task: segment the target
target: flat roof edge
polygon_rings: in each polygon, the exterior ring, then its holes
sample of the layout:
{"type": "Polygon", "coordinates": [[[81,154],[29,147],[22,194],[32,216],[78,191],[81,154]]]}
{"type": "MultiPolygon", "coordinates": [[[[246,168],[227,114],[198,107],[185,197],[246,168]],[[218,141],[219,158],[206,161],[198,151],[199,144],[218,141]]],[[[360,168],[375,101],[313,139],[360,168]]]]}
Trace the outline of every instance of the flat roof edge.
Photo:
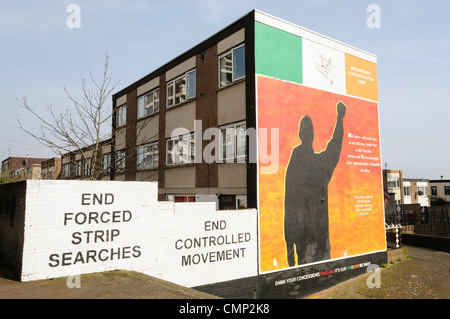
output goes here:
{"type": "Polygon", "coordinates": [[[377,56],[371,53],[342,42],[321,34],[290,22],[255,9],[255,21],[257,21],[284,31],[304,38],[333,48],[353,55],[367,60],[374,63],[377,63],[377,56]]]}

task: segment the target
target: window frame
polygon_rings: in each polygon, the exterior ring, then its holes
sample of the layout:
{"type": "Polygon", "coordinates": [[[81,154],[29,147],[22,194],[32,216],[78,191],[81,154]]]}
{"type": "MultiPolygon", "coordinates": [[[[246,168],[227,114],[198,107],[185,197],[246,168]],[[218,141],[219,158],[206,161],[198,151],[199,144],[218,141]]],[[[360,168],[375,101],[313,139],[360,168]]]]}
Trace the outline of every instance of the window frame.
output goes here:
{"type": "Polygon", "coordinates": [[[444,186],[444,195],[445,195],[449,196],[450,194],[450,186],[444,186]]]}
{"type": "MultiPolygon", "coordinates": [[[[170,166],[185,165],[194,164],[195,162],[195,133],[187,133],[189,134],[184,134],[176,137],[172,137],[166,140],[166,166],[170,166]],[[173,145],[171,149],[169,149],[169,142],[173,142],[174,143],[178,140],[177,144],[184,140],[186,138],[188,144],[186,147],[188,152],[186,158],[187,156],[187,160],[185,162],[181,161],[180,163],[175,163],[173,162],[171,153],[169,153],[170,150],[171,152],[176,144],[173,145]],[[171,162],[169,164],[169,157],[171,162]]],[[[184,158],[184,154],[181,154],[183,155],[179,156],[182,161],[184,158]]]]}
{"type": "Polygon", "coordinates": [[[196,98],[196,70],[195,68],[185,72],[181,75],[166,82],[166,109],[170,109],[186,102],[196,98]],[[185,85],[184,100],[176,101],[177,97],[176,90],[176,82],[181,81],[184,77],[185,85]],[[193,78],[194,83],[193,94],[192,96],[188,94],[191,88],[189,79],[193,78]],[[173,93],[169,95],[169,87],[172,86],[173,93]],[[189,76],[193,73],[193,77],[189,76]]]}
{"type": "Polygon", "coordinates": [[[246,134],[244,134],[244,141],[243,139],[244,147],[244,154],[238,154],[238,133],[237,131],[238,127],[244,126],[244,133],[246,133],[247,128],[246,125],[246,121],[241,121],[239,122],[219,127],[220,132],[219,149],[219,159],[221,162],[225,161],[225,162],[237,160],[239,162],[245,161],[247,154],[247,143],[246,134]],[[233,156],[228,157],[227,153],[225,158],[224,156],[224,142],[223,131],[230,130],[228,129],[233,129],[233,156]]]}
{"type": "Polygon", "coordinates": [[[246,77],[245,67],[246,63],[245,52],[245,43],[243,43],[221,54],[218,58],[218,86],[219,88],[223,88],[228,86],[242,79],[245,79],[246,77]],[[231,54],[231,82],[222,85],[221,76],[221,60],[230,54],[231,54]],[[236,77],[235,72],[235,59],[234,61],[235,51],[241,49],[242,47],[244,51],[244,75],[239,77],[236,77]]]}
{"type": "Polygon", "coordinates": [[[90,176],[92,171],[93,160],[92,157],[89,157],[84,159],[83,176],[86,177],[90,176]]]}
{"type": "Polygon", "coordinates": [[[190,202],[196,202],[196,197],[195,195],[191,195],[173,194],[166,194],[166,201],[175,202],[173,203],[190,202]],[[174,199],[177,197],[182,198],[182,197],[186,199],[186,201],[178,201],[178,202],[174,199]],[[172,197],[173,197],[173,200],[169,198],[172,197]],[[192,199],[194,200],[189,200],[192,199]]]}
{"type": "Polygon", "coordinates": [[[410,197],[411,195],[411,187],[409,186],[405,186],[403,187],[404,191],[404,196],[410,197]]]}
{"type": "Polygon", "coordinates": [[[81,177],[81,169],[82,165],[81,164],[81,160],[76,160],[75,163],[75,177],[81,177]]]}
{"type": "Polygon", "coordinates": [[[70,163],[65,163],[64,165],[63,163],[63,168],[64,178],[70,178],[70,173],[71,167],[70,163]]]}
{"type": "Polygon", "coordinates": [[[417,192],[418,196],[428,196],[428,194],[427,187],[425,186],[417,186],[417,192]],[[419,193],[420,190],[422,190],[422,194],[419,193]]]}
{"type": "Polygon", "coordinates": [[[431,189],[431,196],[437,196],[437,186],[432,186],[430,187],[431,189]]]}
{"type": "Polygon", "coordinates": [[[247,209],[248,207],[248,200],[246,195],[236,195],[236,209],[247,209]],[[245,201],[245,207],[240,208],[240,203],[241,201],[245,201]]]}
{"type": "Polygon", "coordinates": [[[137,98],[137,119],[139,120],[144,118],[149,117],[159,112],[160,100],[160,98],[159,87],[155,88],[148,92],[143,94],[137,98]],[[152,111],[147,114],[146,115],[144,111],[145,109],[145,98],[150,95],[152,95],[152,101],[151,103],[152,107],[152,111]],[[157,98],[155,98],[155,93],[157,93],[157,98]],[[142,116],[141,113],[141,107],[142,106],[142,116]],[[155,107],[156,102],[157,103],[157,107],[155,107]],[[141,105],[141,101],[142,101],[142,105],[141,105]]]}
{"type": "Polygon", "coordinates": [[[117,150],[115,153],[115,172],[119,172],[120,173],[125,171],[125,166],[126,150],[124,149],[120,149],[122,150],[117,150]],[[119,154],[123,154],[123,156],[119,158],[119,154]]]}
{"type": "Polygon", "coordinates": [[[127,108],[126,104],[124,104],[117,107],[116,106],[115,115],[115,120],[116,128],[118,128],[122,127],[126,125],[126,112],[127,108]]]}
{"type": "Polygon", "coordinates": [[[398,177],[388,177],[387,180],[387,187],[390,188],[399,188],[400,186],[400,178],[398,177]],[[394,186],[390,186],[393,185],[390,183],[395,183],[395,185],[394,186]]]}
{"type": "Polygon", "coordinates": [[[110,173],[111,171],[111,153],[105,153],[104,155],[103,153],[102,164],[102,169],[103,173],[110,173]],[[105,160],[106,158],[106,162],[105,160]]]}
{"type": "Polygon", "coordinates": [[[136,170],[140,171],[143,170],[151,169],[155,169],[159,167],[159,143],[157,142],[151,142],[153,143],[149,143],[139,146],[137,150],[137,157],[136,170]],[[150,158],[151,162],[152,163],[148,166],[142,164],[146,163],[145,148],[151,148],[150,153],[148,156],[150,158]],[[141,149],[143,153],[144,153],[142,162],[140,164],[141,149]],[[156,149],[156,161],[154,160],[155,158],[155,147],[156,149]]]}

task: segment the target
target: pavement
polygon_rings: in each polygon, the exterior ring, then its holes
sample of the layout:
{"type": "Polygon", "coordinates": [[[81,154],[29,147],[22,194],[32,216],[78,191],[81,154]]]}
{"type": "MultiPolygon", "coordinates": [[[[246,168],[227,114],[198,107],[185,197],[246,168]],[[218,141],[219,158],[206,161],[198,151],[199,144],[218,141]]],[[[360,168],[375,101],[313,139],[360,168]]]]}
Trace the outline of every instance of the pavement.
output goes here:
{"type": "Polygon", "coordinates": [[[384,268],[380,268],[380,277],[381,281],[379,287],[369,288],[367,282],[373,279],[373,273],[367,273],[344,282],[330,288],[306,297],[305,299],[450,299],[450,253],[432,250],[408,246],[404,246],[407,250],[407,257],[403,256],[391,262],[384,268]],[[369,280],[368,276],[372,276],[369,280]]]}
{"type": "MultiPolygon", "coordinates": [[[[119,270],[95,274],[87,274],[79,277],[79,288],[68,288],[67,278],[60,278],[27,282],[20,282],[14,279],[13,271],[0,259],[0,299],[219,299],[217,297],[171,283],[136,272],[119,270]]],[[[406,247],[408,251],[408,257],[399,258],[380,270],[380,288],[369,288],[367,282],[370,272],[344,282],[333,287],[311,295],[303,299],[450,299],[450,253],[412,247],[406,247]]],[[[77,283],[74,279],[73,284],[77,283]]]]}

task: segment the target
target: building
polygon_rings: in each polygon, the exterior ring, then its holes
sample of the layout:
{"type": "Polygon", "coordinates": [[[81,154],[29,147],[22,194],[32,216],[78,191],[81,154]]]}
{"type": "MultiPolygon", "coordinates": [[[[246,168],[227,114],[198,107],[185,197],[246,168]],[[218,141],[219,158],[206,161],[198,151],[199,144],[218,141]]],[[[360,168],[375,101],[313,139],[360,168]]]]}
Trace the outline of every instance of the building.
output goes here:
{"type": "Polygon", "coordinates": [[[383,187],[385,191],[390,194],[393,194],[395,203],[396,205],[400,205],[404,203],[404,195],[403,178],[403,174],[402,170],[393,170],[383,169],[383,187]]]}
{"type": "MultiPolygon", "coordinates": [[[[255,126],[254,106],[255,102],[254,61],[253,45],[254,37],[253,13],[251,13],[139,80],[113,95],[114,114],[113,129],[113,146],[117,164],[120,158],[125,158],[124,165],[114,176],[114,180],[143,181],[157,181],[159,185],[159,199],[177,201],[215,201],[221,209],[247,208],[248,190],[255,190],[256,177],[254,165],[249,164],[246,146],[246,136],[240,133],[246,128],[255,126]],[[217,158],[205,157],[202,151],[210,141],[204,138],[210,128],[220,130],[220,135],[216,150],[210,154],[217,158]]],[[[251,206],[255,206],[256,194],[252,196],[251,206]]]]}
{"type": "Polygon", "coordinates": [[[417,204],[428,207],[430,206],[429,196],[431,192],[430,181],[426,179],[416,179],[404,178],[402,170],[393,170],[383,169],[383,187],[386,192],[394,196],[395,204],[398,205],[410,205],[417,204]]]}
{"type": "Polygon", "coordinates": [[[437,198],[441,198],[445,199],[446,202],[450,202],[450,180],[446,179],[443,179],[443,177],[439,180],[431,180],[429,181],[430,185],[430,193],[431,197],[437,198]]]}
{"type": "Polygon", "coordinates": [[[101,180],[110,180],[111,178],[112,167],[111,154],[111,139],[108,139],[95,144],[84,147],[79,150],[73,151],[62,155],[60,160],[61,166],[60,179],[101,180]]]}
{"type": "Polygon", "coordinates": [[[403,203],[401,203],[405,205],[414,204],[420,204],[421,207],[430,207],[430,201],[429,197],[431,190],[429,180],[423,179],[403,179],[403,203]]]}
{"type": "Polygon", "coordinates": [[[41,164],[41,179],[50,179],[54,180],[60,178],[61,168],[61,157],[54,157],[47,160],[42,161],[41,164]]]}
{"type": "Polygon", "coordinates": [[[41,174],[40,169],[40,165],[42,161],[47,160],[47,158],[35,158],[27,156],[28,157],[9,157],[2,161],[2,176],[6,178],[13,179],[39,179],[41,174]]]}

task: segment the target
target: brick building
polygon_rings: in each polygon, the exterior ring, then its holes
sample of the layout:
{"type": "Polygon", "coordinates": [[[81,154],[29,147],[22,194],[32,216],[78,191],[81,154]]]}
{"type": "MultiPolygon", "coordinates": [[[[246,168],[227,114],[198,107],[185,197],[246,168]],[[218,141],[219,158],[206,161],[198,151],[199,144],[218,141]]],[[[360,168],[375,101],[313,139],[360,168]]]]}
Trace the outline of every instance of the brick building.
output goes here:
{"type": "Polygon", "coordinates": [[[177,201],[215,201],[221,209],[246,207],[249,191],[253,194],[249,204],[254,207],[256,199],[255,189],[256,185],[255,165],[249,163],[246,137],[241,134],[242,129],[255,126],[254,36],[254,11],[231,25],[139,80],[116,93],[113,97],[114,114],[113,129],[113,147],[116,159],[126,158],[123,169],[112,177],[116,180],[158,181],[159,185],[159,199],[177,201]],[[220,129],[219,154],[212,152],[213,157],[219,155],[219,160],[208,160],[201,151],[212,141],[201,137],[210,128],[220,129]],[[173,137],[174,129],[185,128],[182,132],[173,137]]]}
{"type": "Polygon", "coordinates": [[[18,179],[39,179],[41,174],[40,170],[40,166],[41,162],[49,158],[37,158],[26,156],[28,157],[9,157],[2,161],[2,176],[7,178],[18,179]]]}
{"type": "Polygon", "coordinates": [[[41,179],[58,179],[60,178],[61,168],[61,157],[54,157],[47,160],[42,161],[41,164],[41,179]]]}

